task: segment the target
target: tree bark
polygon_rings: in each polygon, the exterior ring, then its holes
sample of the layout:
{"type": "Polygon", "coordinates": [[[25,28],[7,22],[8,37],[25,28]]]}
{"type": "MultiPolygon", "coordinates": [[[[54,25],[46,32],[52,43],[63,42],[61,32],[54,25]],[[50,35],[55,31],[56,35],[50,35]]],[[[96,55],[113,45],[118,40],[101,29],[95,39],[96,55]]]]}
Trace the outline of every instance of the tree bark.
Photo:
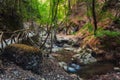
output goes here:
{"type": "Polygon", "coordinates": [[[92,0],[92,12],[93,18],[94,30],[94,35],[96,35],[97,25],[96,15],[95,6],[95,0],[92,0]]]}

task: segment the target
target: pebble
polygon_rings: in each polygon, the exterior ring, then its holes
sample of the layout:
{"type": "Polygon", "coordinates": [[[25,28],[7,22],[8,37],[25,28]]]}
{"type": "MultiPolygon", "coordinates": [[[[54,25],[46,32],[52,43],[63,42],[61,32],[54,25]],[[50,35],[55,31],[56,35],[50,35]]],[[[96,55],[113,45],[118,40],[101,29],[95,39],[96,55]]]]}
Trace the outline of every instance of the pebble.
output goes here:
{"type": "Polygon", "coordinates": [[[76,69],[76,70],[80,70],[80,65],[74,63],[73,62],[70,66],[76,69]]]}
{"type": "Polygon", "coordinates": [[[80,71],[80,66],[74,63],[70,63],[72,64],[67,65],[67,63],[63,62],[59,62],[59,65],[66,71],[72,73],[76,73],[79,69],[80,71]]]}
{"type": "Polygon", "coordinates": [[[73,73],[77,72],[77,70],[76,69],[72,67],[68,67],[67,70],[68,72],[73,73]]]}

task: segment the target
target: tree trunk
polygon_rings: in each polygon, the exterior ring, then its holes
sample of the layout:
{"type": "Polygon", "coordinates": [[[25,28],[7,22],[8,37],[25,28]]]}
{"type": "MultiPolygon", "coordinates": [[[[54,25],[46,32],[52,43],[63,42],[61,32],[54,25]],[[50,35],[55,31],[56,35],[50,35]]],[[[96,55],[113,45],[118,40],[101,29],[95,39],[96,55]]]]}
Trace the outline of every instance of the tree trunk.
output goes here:
{"type": "Polygon", "coordinates": [[[94,30],[94,35],[96,35],[97,25],[96,15],[95,6],[95,0],[92,0],[92,10],[93,18],[94,30]]]}

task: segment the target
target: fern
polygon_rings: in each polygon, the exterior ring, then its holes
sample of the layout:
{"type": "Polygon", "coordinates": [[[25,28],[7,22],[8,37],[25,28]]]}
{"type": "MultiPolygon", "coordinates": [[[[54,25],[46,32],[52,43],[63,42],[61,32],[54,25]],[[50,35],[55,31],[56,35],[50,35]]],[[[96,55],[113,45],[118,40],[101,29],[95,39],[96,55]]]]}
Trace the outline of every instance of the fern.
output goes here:
{"type": "Polygon", "coordinates": [[[120,36],[120,32],[115,31],[103,30],[99,30],[101,31],[97,31],[96,37],[100,37],[107,36],[112,37],[116,37],[120,36]]]}

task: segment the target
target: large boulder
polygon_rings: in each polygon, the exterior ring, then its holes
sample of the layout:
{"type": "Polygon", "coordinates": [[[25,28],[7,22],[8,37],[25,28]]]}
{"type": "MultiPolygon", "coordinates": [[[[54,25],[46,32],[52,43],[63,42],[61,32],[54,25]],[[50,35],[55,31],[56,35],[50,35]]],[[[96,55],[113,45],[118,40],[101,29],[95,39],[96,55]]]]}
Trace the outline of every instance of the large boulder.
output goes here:
{"type": "Polygon", "coordinates": [[[36,71],[38,69],[39,65],[42,61],[42,55],[41,51],[37,48],[30,46],[22,44],[10,44],[12,45],[8,45],[7,48],[6,46],[3,52],[3,56],[9,60],[10,60],[22,67],[24,69],[36,71]]]}

